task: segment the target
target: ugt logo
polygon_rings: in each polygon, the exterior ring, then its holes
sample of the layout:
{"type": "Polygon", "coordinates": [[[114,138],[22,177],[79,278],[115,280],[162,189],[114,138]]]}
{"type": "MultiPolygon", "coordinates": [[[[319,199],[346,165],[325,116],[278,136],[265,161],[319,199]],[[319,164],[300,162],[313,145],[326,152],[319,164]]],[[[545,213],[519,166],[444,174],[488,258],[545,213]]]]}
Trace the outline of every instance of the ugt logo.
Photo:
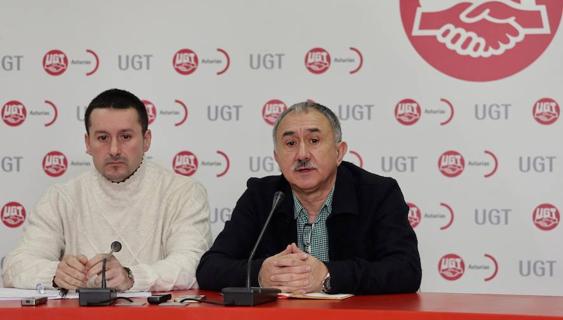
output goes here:
{"type": "Polygon", "coordinates": [[[16,228],[22,225],[26,218],[26,211],[24,206],[17,202],[9,202],[2,207],[0,212],[0,216],[2,221],[7,227],[12,228],[16,228]]]}
{"type": "Polygon", "coordinates": [[[324,50],[326,49],[316,47],[310,50],[306,53],[305,60],[305,66],[310,73],[317,74],[321,74],[327,71],[331,64],[331,57],[328,51],[324,50]]]}
{"type": "Polygon", "coordinates": [[[444,176],[452,178],[460,175],[464,171],[465,165],[465,160],[463,156],[458,152],[454,150],[449,150],[440,155],[438,162],[438,167],[440,171],[444,176]]]}
{"type": "Polygon", "coordinates": [[[271,99],[263,106],[262,111],[262,116],[265,122],[270,125],[274,125],[280,115],[287,109],[287,105],[282,101],[278,99],[271,99]]]}
{"type": "Polygon", "coordinates": [[[174,68],[179,74],[184,75],[189,75],[196,71],[199,65],[199,59],[197,54],[193,50],[186,48],[184,48],[179,50],[174,54],[172,63],[174,68]]]}
{"type": "Polygon", "coordinates": [[[1,112],[1,116],[3,121],[8,125],[13,127],[21,125],[25,120],[27,116],[27,111],[24,105],[20,102],[16,100],[11,100],[3,105],[1,112]]]}
{"type": "Polygon", "coordinates": [[[48,52],[44,55],[42,64],[44,69],[49,75],[54,76],[58,76],[62,74],[67,70],[69,63],[67,55],[62,51],[57,49],[53,49],[48,52]]]}
{"type": "Polygon", "coordinates": [[[418,53],[432,66],[445,74],[462,80],[475,81],[489,81],[501,79],[517,73],[531,64],[544,52],[556,33],[562,16],[563,1],[537,0],[401,0],[400,7],[403,26],[410,41],[418,53]]]}
{"type": "Polygon", "coordinates": [[[42,163],[43,169],[48,176],[53,177],[58,177],[63,175],[66,171],[68,167],[68,161],[66,156],[62,153],[58,151],[51,151],[44,156],[42,163]]]}
{"type": "Polygon", "coordinates": [[[181,175],[188,176],[192,176],[197,171],[199,164],[198,160],[195,154],[190,151],[181,151],[174,156],[172,163],[173,170],[177,173],[181,175]]]}
{"type": "Polygon", "coordinates": [[[452,253],[445,255],[441,257],[438,263],[438,271],[441,276],[445,279],[449,281],[453,281],[457,280],[462,277],[465,271],[465,263],[463,259],[459,255],[452,253]]]}

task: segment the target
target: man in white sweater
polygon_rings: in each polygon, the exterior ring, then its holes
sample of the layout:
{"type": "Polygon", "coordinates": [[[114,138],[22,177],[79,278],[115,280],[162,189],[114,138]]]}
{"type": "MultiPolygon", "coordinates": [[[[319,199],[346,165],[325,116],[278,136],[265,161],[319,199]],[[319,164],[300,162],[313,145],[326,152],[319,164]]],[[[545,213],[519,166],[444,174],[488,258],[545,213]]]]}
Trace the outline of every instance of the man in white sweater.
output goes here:
{"type": "Polygon", "coordinates": [[[150,146],[151,138],[145,106],[134,94],[118,89],[111,89],[102,93],[92,100],[85,113],[86,136],[85,141],[87,151],[92,157],[95,168],[63,184],[51,186],[30,215],[20,243],[5,259],[3,271],[4,284],[8,287],[35,288],[39,283],[48,288],[72,288],[100,286],[102,262],[114,240],[122,243],[122,249],[107,259],[106,272],[107,286],[123,291],[130,290],[142,290],[163,291],[196,287],[195,271],[201,256],[211,244],[207,195],[202,185],[187,177],[181,177],[142,158],[150,146]]]}

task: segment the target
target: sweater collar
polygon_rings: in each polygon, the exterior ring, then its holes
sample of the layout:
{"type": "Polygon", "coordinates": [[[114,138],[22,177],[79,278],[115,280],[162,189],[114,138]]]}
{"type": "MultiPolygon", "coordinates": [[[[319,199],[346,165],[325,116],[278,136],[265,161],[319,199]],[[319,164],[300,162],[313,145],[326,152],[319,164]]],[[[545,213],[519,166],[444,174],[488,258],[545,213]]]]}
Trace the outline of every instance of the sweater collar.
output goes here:
{"type": "Polygon", "coordinates": [[[110,198],[117,201],[122,200],[127,201],[136,195],[139,194],[142,187],[142,183],[146,174],[147,166],[146,161],[142,161],[140,165],[133,174],[123,181],[118,183],[113,182],[109,180],[96,170],[96,178],[97,182],[104,194],[110,198]]]}

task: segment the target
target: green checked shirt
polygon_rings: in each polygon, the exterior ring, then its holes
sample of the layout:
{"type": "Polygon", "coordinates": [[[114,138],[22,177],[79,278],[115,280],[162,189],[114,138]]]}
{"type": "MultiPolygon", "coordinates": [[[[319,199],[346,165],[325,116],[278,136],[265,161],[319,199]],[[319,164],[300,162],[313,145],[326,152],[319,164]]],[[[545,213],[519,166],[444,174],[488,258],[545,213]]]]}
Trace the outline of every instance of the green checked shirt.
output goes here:
{"type": "Polygon", "coordinates": [[[294,208],[294,217],[297,221],[297,229],[298,247],[308,253],[320,260],[325,262],[329,261],[329,243],[328,234],[326,226],[326,221],[332,210],[333,190],[329,194],[315,220],[312,224],[308,222],[308,213],[297,198],[293,192],[294,208]]]}

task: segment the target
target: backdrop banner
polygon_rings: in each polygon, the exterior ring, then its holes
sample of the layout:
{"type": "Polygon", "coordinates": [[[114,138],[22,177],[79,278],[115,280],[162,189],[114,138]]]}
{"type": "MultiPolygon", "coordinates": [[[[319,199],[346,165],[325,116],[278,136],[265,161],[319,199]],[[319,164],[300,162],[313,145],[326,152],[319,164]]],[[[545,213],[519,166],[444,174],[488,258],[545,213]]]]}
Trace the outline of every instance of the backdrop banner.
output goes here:
{"type": "Polygon", "coordinates": [[[154,138],[147,157],[178,173],[201,181],[207,189],[211,208],[210,220],[214,237],[221,231],[249,177],[280,174],[273,157],[272,126],[280,113],[292,104],[310,99],[330,107],[342,121],[343,136],[350,146],[345,159],[375,173],[397,179],[410,207],[409,219],[418,237],[423,269],[422,292],[438,292],[563,295],[563,250],[556,248],[563,240],[563,226],[559,226],[563,204],[562,148],[563,124],[559,119],[563,93],[563,32],[560,24],[563,13],[563,0],[400,0],[390,1],[340,0],[132,1],[4,0],[0,2],[0,258],[15,247],[39,197],[53,184],[66,181],[93,167],[84,145],[84,111],[91,99],[104,90],[116,87],[131,91],[145,101],[154,138]]]}

